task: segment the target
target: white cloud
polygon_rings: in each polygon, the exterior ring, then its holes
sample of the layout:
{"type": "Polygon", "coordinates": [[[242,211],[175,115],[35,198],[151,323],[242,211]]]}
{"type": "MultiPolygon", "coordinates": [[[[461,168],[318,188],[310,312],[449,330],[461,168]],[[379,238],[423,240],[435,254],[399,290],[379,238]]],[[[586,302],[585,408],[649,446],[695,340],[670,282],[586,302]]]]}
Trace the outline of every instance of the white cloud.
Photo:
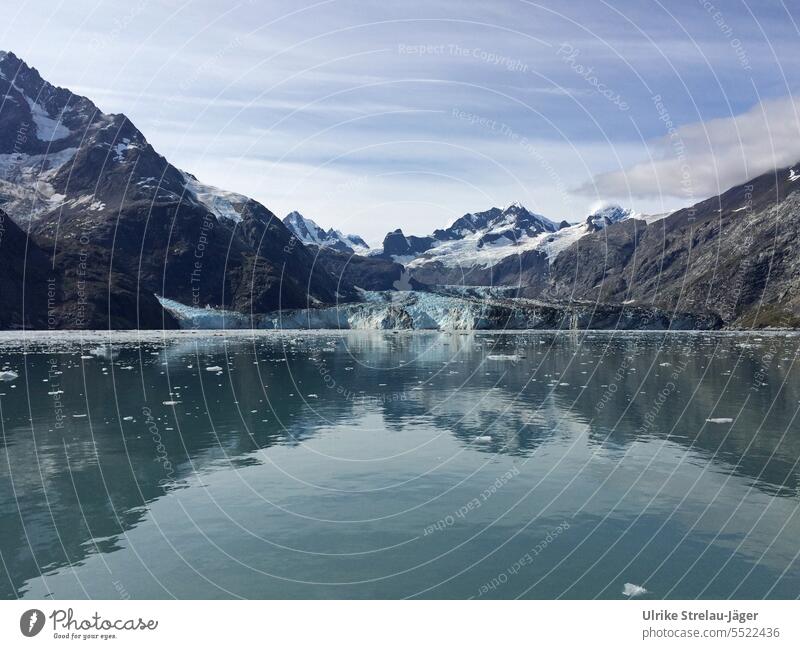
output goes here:
{"type": "Polygon", "coordinates": [[[599,174],[577,190],[583,194],[606,197],[642,197],[647,198],[668,196],[679,197],[690,203],[720,193],[728,188],[773,169],[792,165],[800,160],[800,98],[787,97],[782,99],[762,102],[743,114],[680,126],[671,133],[653,143],[652,160],[635,164],[625,169],[599,174]]]}

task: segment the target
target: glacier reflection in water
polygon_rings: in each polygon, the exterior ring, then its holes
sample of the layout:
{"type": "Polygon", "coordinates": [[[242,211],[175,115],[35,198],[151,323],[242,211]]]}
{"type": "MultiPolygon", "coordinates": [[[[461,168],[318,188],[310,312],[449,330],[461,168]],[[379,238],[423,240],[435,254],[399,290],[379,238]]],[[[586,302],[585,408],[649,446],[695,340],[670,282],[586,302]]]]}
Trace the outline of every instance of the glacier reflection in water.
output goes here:
{"type": "Polygon", "coordinates": [[[0,592],[4,598],[319,597],[570,598],[619,597],[641,584],[650,598],[796,597],[800,592],[798,486],[800,449],[796,421],[800,390],[795,360],[800,338],[781,334],[631,333],[245,332],[62,335],[55,339],[34,334],[0,335],[0,369],[19,376],[0,382],[3,434],[0,480],[0,592]]]}

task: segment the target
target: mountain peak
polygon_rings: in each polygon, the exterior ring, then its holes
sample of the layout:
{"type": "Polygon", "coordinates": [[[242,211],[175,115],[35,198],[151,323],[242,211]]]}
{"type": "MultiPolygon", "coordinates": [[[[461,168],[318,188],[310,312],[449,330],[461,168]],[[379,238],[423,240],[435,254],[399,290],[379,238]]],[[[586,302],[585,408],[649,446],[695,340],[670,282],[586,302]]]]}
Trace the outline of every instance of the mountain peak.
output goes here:
{"type": "Polygon", "coordinates": [[[0,76],[20,85],[20,82],[32,81],[40,86],[56,88],[43,79],[37,69],[28,65],[24,60],[20,58],[10,51],[4,51],[0,56],[0,76]]]}
{"type": "Polygon", "coordinates": [[[597,207],[587,216],[586,221],[587,226],[594,231],[602,229],[606,226],[632,217],[636,214],[630,208],[624,208],[617,204],[613,203],[603,203],[597,207]]]}
{"type": "Polygon", "coordinates": [[[283,222],[296,237],[305,244],[327,247],[346,252],[364,252],[370,248],[363,239],[357,235],[350,235],[344,234],[332,228],[326,231],[311,219],[304,216],[297,210],[291,212],[284,217],[283,222]]]}

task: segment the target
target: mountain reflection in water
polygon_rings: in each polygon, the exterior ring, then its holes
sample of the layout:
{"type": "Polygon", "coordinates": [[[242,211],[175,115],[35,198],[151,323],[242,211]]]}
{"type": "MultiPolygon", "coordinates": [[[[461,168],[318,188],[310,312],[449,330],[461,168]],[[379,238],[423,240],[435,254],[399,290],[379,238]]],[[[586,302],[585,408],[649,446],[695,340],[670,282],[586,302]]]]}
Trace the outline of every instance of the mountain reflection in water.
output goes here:
{"type": "Polygon", "coordinates": [[[800,338],[783,334],[631,333],[240,332],[229,334],[156,333],[135,336],[63,335],[57,339],[7,334],[0,337],[0,363],[20,376],[0,383],[3,432],[0,472],[0,588],[3,597],[502,597],[621,597],[624,583],[642,584],[654,598],[795,597],[800,594],[797,537],[800,380],[794,364],[800,338]]]}

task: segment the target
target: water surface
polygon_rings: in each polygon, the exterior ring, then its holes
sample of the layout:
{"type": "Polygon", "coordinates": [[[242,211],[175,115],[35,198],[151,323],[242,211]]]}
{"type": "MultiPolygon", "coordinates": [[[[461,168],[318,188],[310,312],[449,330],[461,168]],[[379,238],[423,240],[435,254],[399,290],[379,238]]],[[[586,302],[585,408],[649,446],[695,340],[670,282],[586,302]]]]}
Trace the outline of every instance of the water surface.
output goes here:
{"type": "Polygon", "coordinates": [[[0,470],[0,597],[107,598],[618,598],[627,583],[643,586],[651,598],[794,598],[800,595],[799,438],[800,375],[795,364],[800,337],[781,334],[636,333],[232,332],[130,335],[1,335],[0,368],[18,372],[18,379],[0,382],[2,421],[0,470]]]}

